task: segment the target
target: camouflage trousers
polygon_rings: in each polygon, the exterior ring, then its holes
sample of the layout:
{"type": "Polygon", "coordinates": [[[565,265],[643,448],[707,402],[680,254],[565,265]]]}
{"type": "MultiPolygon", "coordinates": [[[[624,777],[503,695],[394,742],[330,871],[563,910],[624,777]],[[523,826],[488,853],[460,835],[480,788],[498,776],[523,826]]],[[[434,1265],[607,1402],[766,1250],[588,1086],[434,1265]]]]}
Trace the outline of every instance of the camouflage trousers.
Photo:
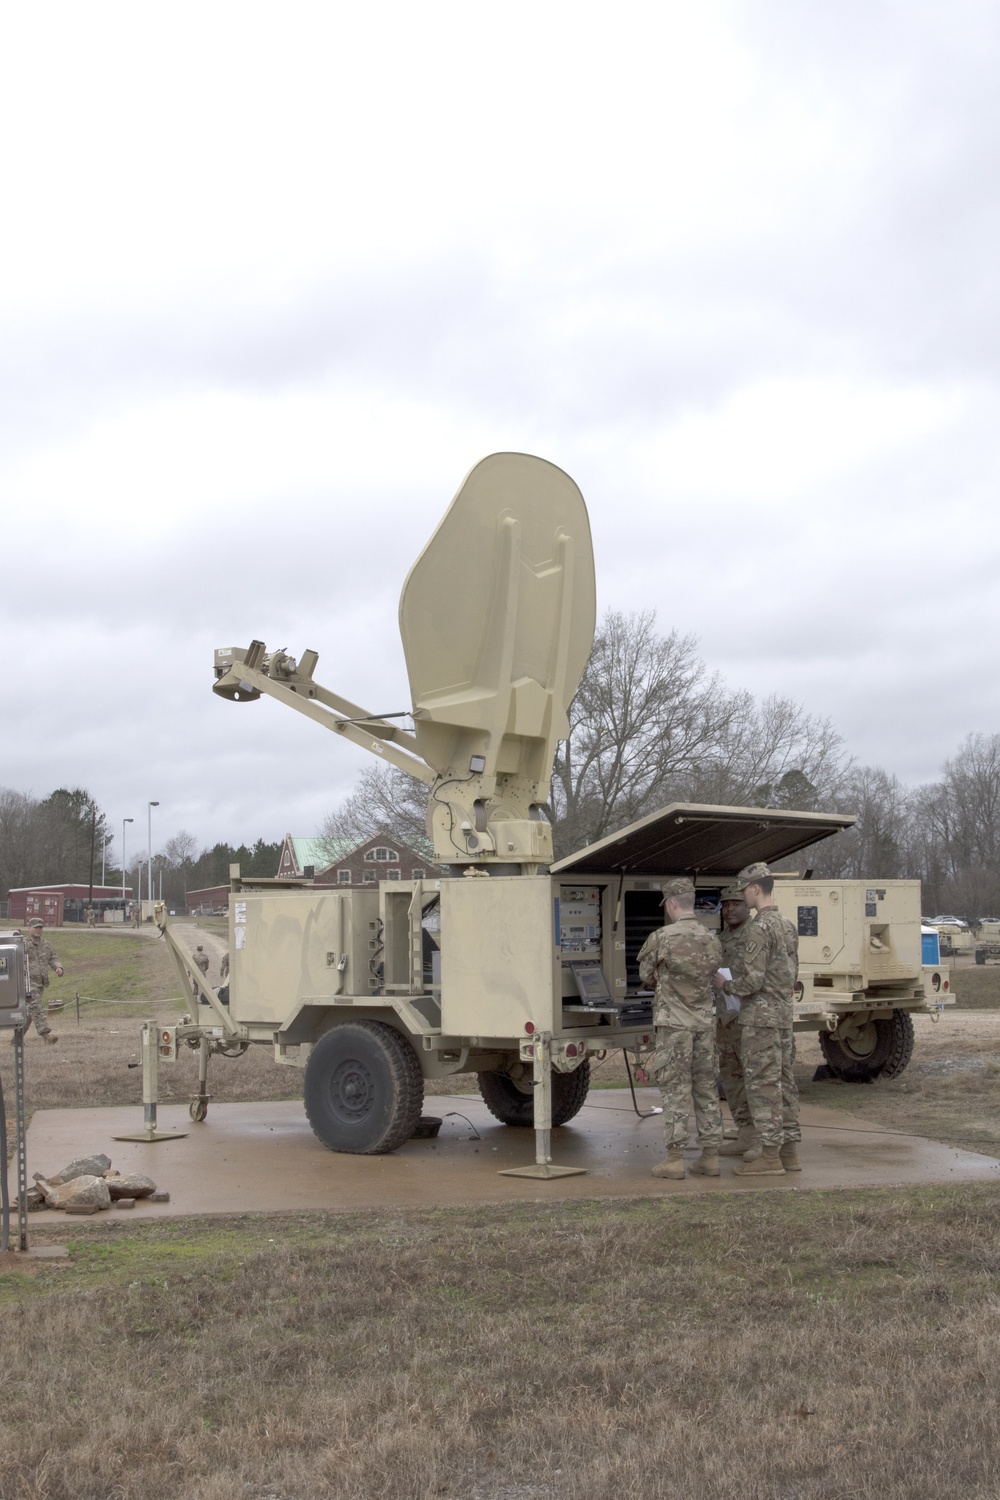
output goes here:
{"type": "Polygon", "coordinates": [[[718,1053],[718,1071],[734,1123],[742,1130],[750,1127],[752,1123],[750,1111],[747,1102],[740,1048],[740,1027],[735,1018],[730,1021],[717,1020],[716,1041],[718,1053]]]}
{"type": "Polygon", "coordinates": [[[24,1028],[25,1035],[33,1021],[39,1036],[45,1036],[51,1032],[47,1017],[43,989],[40,999],[34,995],[28,998],[27,1005],[28,1019],[24,1028]]]}
{"type": "Polygon", "coordinates": [[[713,1029],[694,1031],[681,1027],[656,1027],[656,1047],[651,1072],[661,1090],[664,1113],[664,1136],[666,1146],[687,1146],[690,1133],[689,1111],[693,1102],[698,1141],[702,1148],[717,1149],[722,1139],[722,1119],[716,1082],[716,1049],[713,1029]]]}
{"type": "Polygon", "coordinates": [[[780,1031],[782,1055],[781,1079],[783,1132],[784,1142],[799,1142],[801,1138],[801,1130],[799,1118],[799,1095],[794,1076],[794,1066],[796,1054],[794,1032],[790,1026],[780,1031]]]}
{"type": "Polygon", "coordinates": [[[740,1055],[743,1068],[746,1098],[754,1129],[763,1147],[780,1147],[785,1137],[782,1105],[783,1033],[778,1027],[740,1024],[740,1055]]]}

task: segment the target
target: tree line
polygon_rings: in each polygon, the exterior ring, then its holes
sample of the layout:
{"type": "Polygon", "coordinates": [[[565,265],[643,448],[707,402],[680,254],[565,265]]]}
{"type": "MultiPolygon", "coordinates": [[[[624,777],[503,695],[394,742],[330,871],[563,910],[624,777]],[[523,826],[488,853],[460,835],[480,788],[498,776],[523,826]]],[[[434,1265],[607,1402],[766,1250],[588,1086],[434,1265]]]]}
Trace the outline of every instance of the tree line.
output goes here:
{"type": "MultiPolygon", "coordinates": [[[[99,887],[103,877],[106,886],[121,887],[123,874],[120,863],[114,863],[114,833],[105,814],[86,790],[60,788],[41,800],[10,788],[0,788],[0,899],[6,899],[10,889],[68,883],[99,887]]],[[[163,892],[165,902],[182,910],[187,891],[228,884],[230,863],[238,863],[244,875],[273,877],[277,872],[283,843],[259,839],[251,845],[234,846],[221,842],[198,852],[197,840],[184,830],[152,855],[153,893],[163,892]]],[[[140,870],[143,896],[147,889],[146,851],[138,849],[124,872],[124,881],[138,897],[140,870]]]]}
{"type": "MultiPolygon", "coordinates": [[[[810,715],[797,703],[775,694],[762,700],[730,687],[701,660],[695,636],[657,630],[654,612],[609,612],[601,622],[589,662],[569,712],[569,734],[556,751],[549,811],[557,857],[587,845],[671,802],[849,812],[857,816],[857,825],[786,863],[810,865],[817,877],[874,879],[915,878],[922,880],[925,915],[946,911],[974,917],[1000,912],[1000,735],[969,734],[933,783],[907,788],[891,770],[854,761],[830,720],[810,715]]],[[[326,839],[366,838],[384,827],[413,843],[424,838],[425,788],[401,771],[375,765],[363,772],[353,793],[325,819],[320,832],[326,839]]]]}
{"type": "MultiPolygon", "coordinates": [[[[569,733],[556,752],[549,807],[557,855],[566,855],[671,802],[852,812],[857,826],[819,844],[794,862],[808,860],[818,877],[867,879],[918,878],[923,882],[925,915],[946,911],[973,917],[1000,914],[1000,734],[970,733],[932,783],[907,788],[890,769],[855,762],[832,724],[778,694],[762,699],[728,686],[705,666],[693,635],[658,632],[654,613],[607,613],[569,714],[569,733]]],[[[99,884],[103,853],[106,885],[120,884],[123,873],[110,862],[115,837],[106,817],[86,790],[61,788],[42,799],[0,788],[0,897],[13,887],[70,881],[99,884]]],[[[335,839],[364,839],[385,828],[418,848],[425,844],[426,788],[402,772],[378,764],[364,770],[352,794],[326,817],[320,829],[336,859],[335,839]]],[[[216,844],[199,852],[195,836],[181,831],[153,856],[154,891],[179,908],[189,890],[228,884],[231,862],[251,877],[276,875],[282,843],[216,844]]],[[[125,877],[136,894],[145,852],[137,850],[125,877]]]]}

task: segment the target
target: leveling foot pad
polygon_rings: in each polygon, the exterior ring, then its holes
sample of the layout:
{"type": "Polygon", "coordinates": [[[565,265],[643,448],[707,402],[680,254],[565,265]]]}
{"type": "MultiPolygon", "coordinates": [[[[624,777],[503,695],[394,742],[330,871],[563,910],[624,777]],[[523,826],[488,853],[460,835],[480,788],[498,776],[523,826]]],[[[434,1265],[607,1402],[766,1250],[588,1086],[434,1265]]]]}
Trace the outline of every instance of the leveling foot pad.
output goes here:
{"type": "Polygon", "coordinates": [[[575,1175],[587,1175],[587,1168],[566,1167],[549,1164],[536,1164],[530,1166],[513,1169],[501,1169],[497,1175],[504,1175],[547,1180],[575,1175]]]}
{"type": "Polygon", "coordinates": [[[113,1135],[113,1139],[121,1141],[151,1143],[163,1140],[172,1140],[184,1138],[189,1133],[172,1130],[147,1129],[139,1133],[131,1134],[113,1135]]]}

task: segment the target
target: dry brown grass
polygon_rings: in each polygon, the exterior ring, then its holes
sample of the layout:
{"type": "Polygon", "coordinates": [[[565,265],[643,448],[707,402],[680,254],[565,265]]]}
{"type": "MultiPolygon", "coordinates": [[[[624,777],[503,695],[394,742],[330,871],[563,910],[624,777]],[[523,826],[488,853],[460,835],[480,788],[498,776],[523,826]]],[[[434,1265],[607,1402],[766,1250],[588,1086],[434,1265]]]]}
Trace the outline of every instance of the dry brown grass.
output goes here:
{"type": "Polygon", "coordinates": [[[573,1204],[81,1229],[68,1269],[44,1268],[35,1278],[0,1278],[0,1383],[5,1421],[0,1443],[0,1495],[48,1500],[352,1500],[381,1496],[412,1500],[622,1500],[717,1500],[721,1497],[978,1500],[1000,1494],[1000,1462],[994,1436],[1000,1412],[1000,1195],[979,1186],[921,1192],[814,1194],[573,1204]]]}
{"type": "MultiPolygon", "coordinates": [[[[1000,1498],[1000,1463],[994,1438],[1000,1406],[1000,1196],[994,1185],[904,1192],[779,1193],[375,1214],[32,1226],[32,1243],[73,1236],[71,1264],[0,1277],[0,1498],[7,1500],[550,1500],[983,1500],[1000,1498]]],[[[814,1037],[800,1038],[800,1075],[807,1098],[940,1138],[981,1129],[1000,1140],[999,1014],[950,1012],[936,1027],[921,1019],[913,1065],[901,1080],[866,1088],[808,1083],[820,1053],[814,1037]]],[[[176,1017],[176,983],[162,944],[122,933],[110,965],[137,964],[141,1004],[87,1009],[80,1030],[64,1012],[58,1048],[28,1043],[28,1086],[33,1106],[140,1101],[137,1022],[145,1014],[176,1017]]],[[[212,1060],[211,1092],[218,1098],[288,1097],[301,1079],[258,1048],[241,1061],[212,1060]]],[[[97,951],[60,942],[71,986],[83,971],[97,989],[97,951]]],[[[194,1084],[193,1056],[160,1076],[182,1098],[194,1084]]]]}
{"type": "Polygon", "coordinates": [[[927,1017],[915,1017],[916,1044],[910,1066],[897,1079],[879,1079],[869,1085],[812,1082],[813,1071],[823,1061],[816,1036],[797,1037],[799,1086],[803,1102],[842,1109],[866,1121],[941,1141],[959,1148],[1000,1156],[1000,1012],[949,1010],[936,1024],[927,1017]]]}

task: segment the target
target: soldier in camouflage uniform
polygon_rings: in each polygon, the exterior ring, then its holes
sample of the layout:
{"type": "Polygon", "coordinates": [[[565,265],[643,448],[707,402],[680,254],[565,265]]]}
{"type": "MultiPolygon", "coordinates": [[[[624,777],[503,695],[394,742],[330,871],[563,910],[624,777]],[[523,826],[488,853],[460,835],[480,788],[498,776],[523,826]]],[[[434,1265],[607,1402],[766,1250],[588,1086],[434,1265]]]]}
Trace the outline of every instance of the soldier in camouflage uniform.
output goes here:
{"type": "Polygon", "coordinates": [[[653,1168],[653,1176],[675,1179],[684,1179],[684,1150],[689,1138],[689,1108],[692,1100],[701,1154],[691,1167],[692,1174],[719,1176],[718,1150],[722,1137],[722,1120],[716,1084],[715,1031],[711,977],[723,962],[719,939],[694,918],[694,885],[689,879],[679,878],[664,882],[663,904],[670,924],[649,935],[638,956],[640,977],[645,986],[655,986],[654,1017],[656,1048],[652,1072],[663,1094],[666,1160],[653,1168]]]}
{"type": "MultiPolygon", "coordinates": [[[[739,1131],[736,1140],[725,1140],[720,1148],[720,1155],[742,1156],[746,1151],[759,1148],[747,1100],[740,1052],[739,1001],[730,1008],[726,1003],[725,991],[716,990],[718,1069],[731,1115],[739,1131]]],[[[743,898],[743,892],[736,887],[728,887],[721,892],[723,930],[720,938],[724,967],[735,973],[738,967],[738,955],[750,929],[749,910],[743,898]]]]}
{"type": "MultiPolygon", "coordinates": [[[[772,898],[773,878],[766,864],[758,862],[743,869],[733,883],[744,891],[744,899],[757,916],[737,957],[738,969],[729,988],[740,998],[740,1053],[743,1066],[747,1100],[762,1152],[753,1160],[745,1159],[736,1169],[740,1175],[783,1175],[784,1128],[781,1081],[783,1056],[782,1029],[790,1026],[793,979],[784,920],[772,898]]],[[[723,987],[717,976],[716,986],[723,987]]]]}
{"type": "Polygon", "coordinates": [[[31,994],[27,1006],[29,1018],[25,1030],[34,1022],[38,1034],[49,1044],[55,1044],[59,1038],[49,1027],[43,1004],[44,989],[49,985],[48,969],[52,968],[60,978],[64,972],[52,947],[43,936],[44,922],[39,918],[32,918],[28,924],[28,937],[24,944],[31,994]]]}

